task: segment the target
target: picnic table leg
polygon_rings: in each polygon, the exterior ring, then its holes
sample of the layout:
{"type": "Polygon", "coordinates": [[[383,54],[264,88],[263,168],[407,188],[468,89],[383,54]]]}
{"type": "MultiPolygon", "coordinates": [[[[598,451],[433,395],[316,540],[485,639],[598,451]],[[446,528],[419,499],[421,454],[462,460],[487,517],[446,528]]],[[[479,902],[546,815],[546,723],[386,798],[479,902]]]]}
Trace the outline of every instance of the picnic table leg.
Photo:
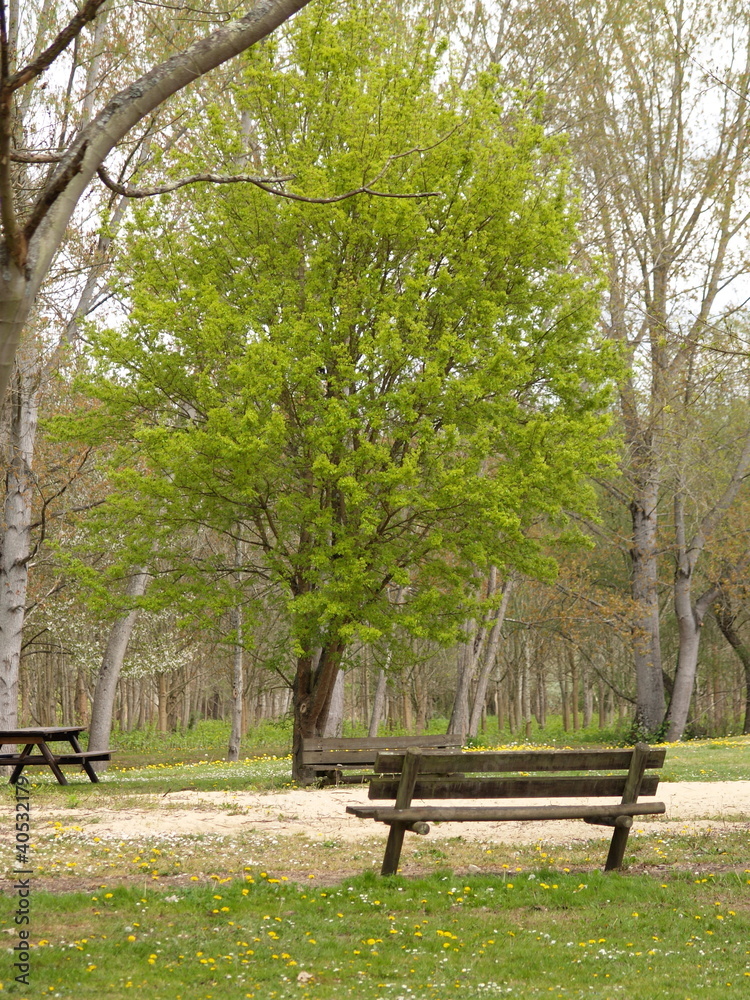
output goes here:
{"type": "Polygon", "coordinates": [[[31,751],[33,744],[26,744],[20,754],[20,761],[15,765],[9,780],[9,782],[12,786],[16,784],[24,768],[25,764],[24,758],[28,757],[31,751]]]}
{"type": "MultiPolygon", "coordinates": [[[[85,758],[81,760],[81,764],[88,776],[91,782],[100,783],[97,775],[91,764],[92,763],[85,758]]],[[[70,743],[76,753],[82,752],[81,746],[75,734],[71,733],[69,739],[70,743]]]]}
{"type": "Polygon", "coordinates": [[[44,741],[38,744],[40,752],[44,757],[56,778],[61,785],[67,785],[68,783],[63,773],[57,763],[54,756],[49,749],[44,741]]]}
{"type": "MultiPolygon", "coordinates": [[[[650,750],[649,746],[643,743],[638,743],[634,749],[622,799],[622,804],[631,804],[637,801],[650,750]]],[[[615,870],[621,867],[630,831],[631,824],[616,825],[612,838],[607,859],[605,865],[605,871],[615,870]]]]}
{"type": "MultiPolygon", "coordinates": [[[[405,753],[400,780],[395,801],[395,808],[407,808],[411,803],[421,760],[421,752],[414,748],[408,748],[405,753]]],[[[398,822],[390,823],[390,829],[381,870],[382,875],[395,874],[397,870],[405,832],[411,824],[398,822]]]]}

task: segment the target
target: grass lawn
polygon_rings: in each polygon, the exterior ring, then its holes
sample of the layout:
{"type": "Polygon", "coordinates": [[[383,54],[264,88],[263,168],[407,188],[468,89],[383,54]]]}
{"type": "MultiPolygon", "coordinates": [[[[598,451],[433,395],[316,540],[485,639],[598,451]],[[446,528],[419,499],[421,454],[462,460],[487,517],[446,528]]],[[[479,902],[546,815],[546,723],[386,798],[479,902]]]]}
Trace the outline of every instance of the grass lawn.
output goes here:
{"type": "MultiPolygon", "coordinates": [[[[750,856],[748,830],[721,826],[700,832],[652,833],[647,820],[633,829],[624,873],[601,873],[606,847],[600,842],[550,846],[543,825],[537,845],[502,845],[483,840],[408,838],[402,859],[404,875],[383,880],[374,874],[382,860],[383,833],[356,844],[277,835],[251,827],[232,837],[207,834],[146,836],[121,842],[81,831],[75,820],[81,812],[163,807],[180,788],[264,790],[291,784],[288,757],[254,757],[230,766],[211,751],[209,763],[175,762],[179,746],[160,756],[152,748],[148,767],[113,767],[98,787],[71,772],[71,785],[62,788],[39,770],[34,771],[29,924],[15,924],[22,903],[13,872],[13,792],[0,787],[2,896],[0,900],[5,951],[0,958],[1,995],[26,1000],[41,997],[151,998],[167,1000],[279,999],[438,1000],[511,996],[643,1000],[740,999],[750,996],[750,856]],[[29,945],[29,984],[15,981],[18,944],[29,945]],[[62,819],[45,820],[45,810],[54,808],[62,819]]],[[[664,777],[667,781],[750,779],[750,738],[737,737],[669,747],[664,777]]]]}
{"type": "Polygon", "coordinates": [[[694,1000],[704,997],[745,1000],[750,988],[750,874],[665,875],[576,873],[541,868],[535,872],[509,873],[504,877],[462,876],[443,871],[418,880],[360,875],[324,888],[302,885],[253,871],[244,877],[176,891],[103,886],[93,893],[35,894],[32,904],[31,988],[5,980],[3,994],[21,997],[150,998],[154,1000],[216,1000],[220,997],[385,1000],[447,1000],[454,997],[564,997],[694,1000]]]}

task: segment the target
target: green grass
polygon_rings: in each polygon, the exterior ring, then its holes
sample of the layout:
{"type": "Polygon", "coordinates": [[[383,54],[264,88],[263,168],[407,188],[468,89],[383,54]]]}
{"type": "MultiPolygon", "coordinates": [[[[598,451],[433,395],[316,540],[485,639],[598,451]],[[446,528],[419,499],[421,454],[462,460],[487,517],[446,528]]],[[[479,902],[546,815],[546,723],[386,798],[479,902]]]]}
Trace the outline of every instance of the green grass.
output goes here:
{"type": "Polygon", "coordinates": [[[94,892],[60,895],[38,892],[32,899],[31,989],[8,980],[9,956],[5,960],[4,995],[21,997],[148,998],[155,1000],[212,1000],[231,998],[323,1000],[444,1000],[455,997],[565,997],[691,1000],[709,996],[745,1000],[750,980],[750,916],[749,872],[694,876],[683,872],[659,877],[541,870],[497,877],[456,875],[444,870],[418,880],[360,875],[321,889],[297,884],[255,870],[243,879],[169,891],[101,887],[94,892]]]}
{"type": "Polygon", "coordinates": [[[669,745],[661,780],[674,781],[717,781],[750,780],[750,736],[738,736],[687,742],[669,745]]]}

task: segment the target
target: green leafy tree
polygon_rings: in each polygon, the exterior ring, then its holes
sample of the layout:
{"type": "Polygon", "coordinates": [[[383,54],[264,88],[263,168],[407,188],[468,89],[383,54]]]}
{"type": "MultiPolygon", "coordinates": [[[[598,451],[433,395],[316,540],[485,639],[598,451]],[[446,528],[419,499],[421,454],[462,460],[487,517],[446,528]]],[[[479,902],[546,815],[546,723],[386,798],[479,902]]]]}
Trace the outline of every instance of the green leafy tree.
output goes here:
{"type": "MultiPolygon", "coordinates": [[[[173,201],[144,212],[129,244],[126,323],[95,336],[95,371],[88,388],[101,404],[78,420],[76,432],[90,440],[119,437],[119,489],[107,509],[122,536],[138,513],[137,535],[130,529],[134,565],[149,547],[171,571],[160,578],[182,588],[190,571],[175,540],[201,526],[242,540],[246,578],[265,579],[285,603],[294,653],[295,742],[322,731],[343,653],[352,642],[386,637],[396,625],[416,636],[452,642],[476,607],[477,569],[516,567],[536,577],[554,574],[554,562],[540,551],[541,526],[564,528],[564,512],[590,510],[593,498],[585,478],[610,458],[605,410],[616,359],[595,336],[599,286],[570,262],[577,231],[568,193],[564,141],[544,135],[540,107],[511,101],[488,73],[466,92],[444,79],[426,36],[405,31],[383,4],[319,6],[293,23],[281,48],[270,43],[248,60],[245,86],[234,97],[262,166],[295,178],[284,201],[238,185],[204,193],[190,209],[173,201]],[[368,193],[323,205],[295,199],[294,195],[365,189],[368,193]]],[[[200,564],[215,588],[232,574],[219,555],[200,564]]],[[[234,157],[242,155],[236,130],[216,122],[211,126],[234,157]]]]}

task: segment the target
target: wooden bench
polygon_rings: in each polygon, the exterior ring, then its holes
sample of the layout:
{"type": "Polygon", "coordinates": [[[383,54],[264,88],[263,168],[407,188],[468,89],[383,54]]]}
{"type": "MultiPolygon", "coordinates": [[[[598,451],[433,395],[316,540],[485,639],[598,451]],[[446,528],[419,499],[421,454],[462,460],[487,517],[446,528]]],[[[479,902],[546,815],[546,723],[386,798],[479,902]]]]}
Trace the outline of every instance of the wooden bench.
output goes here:
{"type": "Polygon", "coordinates": [[[394,737],[332,738],[312,737],[302,738],[302,766],[312,768],[316,776],[330,783],[362,781],[371,775],[378,754],[388,750],[395,751],[415,748],[430,752],[434,751],[459,750],[463,744],[459,736],[441,735],[394,737]],[[342,776],[342,770],[364,772],[368,774],[342,776]]]}
{"type": "Polygon", "coordinates": [[[385,875],[396,873],[405,832],[429,833],[429,822],[456,822],[581,819],[585,822],[614,828],[605,870],[620,868],[634,816],[665,813],[664,802],[638,802],[640,795],[654,796],[660,776],[644,771],[662,767],[667,750],[654,750],[642,742],[631,749],[618,749],[499,752],[425,753],[412,747],[399,754],[379,753],[373,769],[378,773],[370,779],[370,799],[395,799],[394,805],[348,805],[347,812],[387,824],[390,828],[381,873],[385,875]],[[593,805],[588,803],[519,805],[412,805],[412,799],[580,799],[594,797],[620,798],[619,803],[593,805]]]}

